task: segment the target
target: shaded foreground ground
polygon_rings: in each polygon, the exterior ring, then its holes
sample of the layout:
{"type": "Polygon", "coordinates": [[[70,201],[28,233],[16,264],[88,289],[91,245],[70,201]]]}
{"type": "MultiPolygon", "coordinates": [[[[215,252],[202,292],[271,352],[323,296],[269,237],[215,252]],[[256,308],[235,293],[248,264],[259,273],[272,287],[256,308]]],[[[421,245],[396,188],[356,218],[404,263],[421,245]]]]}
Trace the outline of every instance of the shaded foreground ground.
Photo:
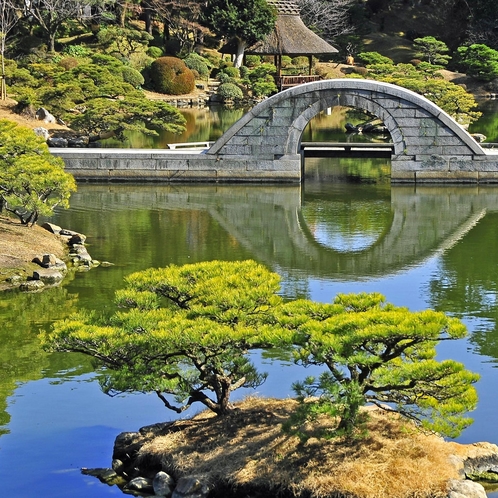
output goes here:
{"type": "MultiPolygon", "coordinates": [[[[266,496],[344,497],[351,496],[366,498],[435,497],[447,496],[448,479],[458,478],[458,471],[451,463],[450,455],[455,451],[454,445],[433,434],[422,433],[409,423],[402,423],[396,416],[372,409],[366,435],[353,440],[339,438],[328,440],[311,437],[305,442],[283,432],[281,426],[297,403],[292,399],[281,400],[249,398],[238,405],[231,415],[221,418],[204,412],[193,418],[164,425],[161,436],[157,434],[157,425],[141,429],[137,444],[141,447],[133,463],[144,472],[163,469],[177,479],[190,474],[212,483],[222,483],[223,496],[229,496],[228,490],[240,490],[255,496],[264,491],[266,496]]],[[[329,417],[316,422],[315,427],[324,427],[334,423],[329,417]]]]}

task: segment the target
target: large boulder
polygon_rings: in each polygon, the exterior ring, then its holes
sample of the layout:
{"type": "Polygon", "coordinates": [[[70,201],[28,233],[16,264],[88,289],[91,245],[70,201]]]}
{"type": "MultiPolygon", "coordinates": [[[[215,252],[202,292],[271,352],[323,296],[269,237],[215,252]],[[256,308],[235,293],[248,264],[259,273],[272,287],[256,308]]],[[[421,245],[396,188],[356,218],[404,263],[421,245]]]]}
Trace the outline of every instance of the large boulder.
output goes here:
{"type": "Polygon", "coordinates": [[[451,479],[448,484],[448,498],[486,498],[486,493],[484,487],[480,484],[469,480],[465,480],[451,479]]]}
{"type": "Polygon", "coordinates": [[[172,496],[172,498],[207,498],[210,492],[210,488],[207,483],[195,477],[181,477],[178,481],[172,496]]]}
{"type": "Polygon", "coordinates": [[[36,119],[40,120],[46,123],[56,123],[57,121],[55,117],[47,110],[45,108],[41,107],[36,111],[35,115],[36,119]]]}
{"type": "Polygon", "coordinates": [[[62,137],[51,137],[47,140],[47,144],[49,147],[62,148],[67,148],[68,146],[68,140],[62,137]]]}

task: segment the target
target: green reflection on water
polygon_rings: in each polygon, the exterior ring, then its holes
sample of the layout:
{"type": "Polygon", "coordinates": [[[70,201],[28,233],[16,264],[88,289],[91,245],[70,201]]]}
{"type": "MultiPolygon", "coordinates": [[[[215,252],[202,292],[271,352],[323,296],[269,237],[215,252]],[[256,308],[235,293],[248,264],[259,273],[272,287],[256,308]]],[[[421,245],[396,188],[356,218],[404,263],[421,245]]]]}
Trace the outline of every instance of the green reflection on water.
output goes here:
{"type": "MultiPolygon", "coordinates": [[[[86,234],[89,252],[95,259],[110,261],[115,266],[95,268],[86,273],[77,274],[63,286],[37,294],[4,293],[0,297],[0,425],[7,425],[6,398],[14,392],[16,384],[48,376],[62,378],[77,369],[88,372],[92,369],[89,360],[77,356],[47,355],[39,349],[37,338],[39,329],[79,308],[109,311],[115,289],[122,287],[123,278],[131,272],[147,268],[215,259],[236,260],[251,258],[282,274],[286,297],[309,297],[311,280],[357,282],[375,278],[381,293],[383,282],[414,267],[423,266],[428,258],[439,257],[438,270],[427,283],[428,299],[440,310],[489,320],[493,325],[480,335],[477,331],[472,339],[478,345],[480,353],[498,358],[496,293],[498,288],[498,188],[390,186],[386,184],[355,184],[325,181],[315,174],[308,176],[304,186],[204,185],[114,185],[82,184],[72,200],[71,210],[59,212],[53,222],[86,234]],[[340,236],[343,241],[357,237],[369,242],[358,247],[325,243],[312,232],[317,225],[328,236],[340,236]]],[[[343,165],[321,161],[305,166],[308,171],[324,171],[325,178],[335,178],[343,165]]]]}
{"type": "MultiPolygon", "coordinates": [[[[62,318],[71,312],[76,310],[77,297],[68,293],[67,289],[62,287],[56,287],[40,293],[3,292],[0,297],[0,427],[6,425],[10,419],[6,411],[6,398],[14,392],[17,383],[39,379],[51,372],[62,370],[66,367],[74,368],[74,358],[70,359],[63,355],[53,356],[57,364],[49,361],[49,355],[42,351],[37,337],[41,329],[47,327],[53,320],[62,318]]],[[[86,361],[87,368],[90,362],[86,361]]]]}

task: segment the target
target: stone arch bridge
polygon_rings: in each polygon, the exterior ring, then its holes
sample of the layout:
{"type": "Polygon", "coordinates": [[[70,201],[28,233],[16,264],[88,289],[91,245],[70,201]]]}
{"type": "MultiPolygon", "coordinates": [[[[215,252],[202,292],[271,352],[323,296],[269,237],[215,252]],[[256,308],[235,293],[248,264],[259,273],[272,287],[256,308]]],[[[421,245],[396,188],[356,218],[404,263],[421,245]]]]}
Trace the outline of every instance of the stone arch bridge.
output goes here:
{"type": "Polygon", "coordinates": [[[300,143],[302,134],[309,121],[321,111],[334,106],[344,106],[365,110],[382,120],[392,137],[394,152],[391,160],[393,181],[449,180],[466,181],[498,181],[498,155],[489,154],[460,126],[446,113],[426,98],[414,92],[395,85],[375,81],[343,78],[319,81],[298,86],[279,93],[257,105],[229,129],[206,153],[225,161],[243,157],[257,158],[259,167],[278,172],[301,175],[300,143]]]}
{"type": "Polygon", "coordinates": [[[80,180],[140,181],[144,180],[167,181],[220,181],[299,182],[302,178],[303,162],[300,151],[301,136],[309,121],[320,112],[333,106],[346,106],[365,110],[381,119],[391,134],[394,150],[391,160],[391,177],[393,182],[464,182],[475,183],[498,182],[498,152],[484,149],[446,113],[423,96],[398,86],[381,82],[343,78],[318,81],[294,87],[270,97],[253,108],[220,137],[208,150],[77,149],[52,149],[52,153],[65,159],[67,170],[80,180]]]}

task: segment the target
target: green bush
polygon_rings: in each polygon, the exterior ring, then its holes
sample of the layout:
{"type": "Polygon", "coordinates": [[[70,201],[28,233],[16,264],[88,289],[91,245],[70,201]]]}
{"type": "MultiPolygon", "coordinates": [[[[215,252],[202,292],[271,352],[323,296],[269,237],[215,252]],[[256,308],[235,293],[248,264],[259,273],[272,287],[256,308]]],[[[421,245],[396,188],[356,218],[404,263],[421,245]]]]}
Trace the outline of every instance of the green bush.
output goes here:
{"type": "Polygon", "coordinates": [[[245,58],[245,65],[250,68],[255,67],[261,63],[261,57],[256,55],[247,55],[245,58]]]}
{"type": "Polygon", "coordinates": [[[274,80],[269,74],[265,79],[261,79],[254,82],[252,86],[252,91],[255,96],[260,97],[265,97],[277,92],[278,90],[274,80]]]}
{"type": "Polygon", "coordinates": [[[240,75],[242,79],[246,79],[248,76],[250,70],[249,69],[247,66],[241,66],[239,69],[240,75]]]}
{"type": "Polygon", "coordinates": [[[458,55],[457,63],[460,70],[482,81],[489,82],[497,78],[498,78],[498,51],[495,50],[483,44],[474,44],[469,46],[462,46],[457,49],[458,55]]]}
{"type": "Polygon", "coordinates": [[[357,56],[360,62],[365,65],[384,64],[393,64],[393,60],[385,56],[384,56],[377,52],[360,52],[357,56]]]}
{"type": "Polygon", "coordinates": [[[257,80],[264,79],[269,75],[274,75],[276,72],[276,65],[269,63],[265,63],[258,66],[251,71],[248,76],[251,82],[256,82],[257,80]]]}
{"type": "Polygon", "coordinates": [[[217,77],[221,84],[226,83],[237,83],[237,78],[235,78],[231,76],[224,72],[219,72],[221,73],[218,73],[217,77]]]}
{"type": "Polygon", "coordinates": [[[209,78],[210,70],[211,65],[208,60],[196,53],[191,53],[184,59],[183,59],[187,67],[193,71],[197,72],[200,78],[205,79],[209,78]]]}
{"type": "Polygon", "coordinates": [[[235,100],[243,98],[243,93],[241,89],[237,85],[233,83],[222,83],[218,88],[217,93],[224,101],[229,100],[235,100]]]}
{"type": "Polygon", "coordinates": [[[91,54],[91,50],[86,47],[82,45],[67,45],[69,46],[65,46],[62,52],[63,54],[74,57],[85,57],[91,54]]]}
{"type": "Polygon", "coordinates": [[[155,46],[149,46],[147,50],[147,55],[155,59],[160,57],[164,55],[164,54],[163,50],[159,47],[155,46]]]}
{"type": "Polygon", "coordinates": [[[122,71],[123,80],[127,83],[131,84],[135,88],[141,87],[144,83],[144,78],[140,72],[132,68],[133,67],[123,66],[122,71]]]}
{"type": "Polygon", "coordinates": [[[192,92],[195,87],[195,80],[193,72],[189,69],[181,59],[174,57],[167,56],[156,59],[150,66],[150,72],[151,80],[154,90],[166,94],[177,95],[186,94],[192,92]]]}
{"type": "Polygon", "coordinates": [[[229,76],[233,78],[239,78],[240,76],[240,72],[238,68],[227,66],[222,69],[221,73],[227,74],[229,76]]]}

